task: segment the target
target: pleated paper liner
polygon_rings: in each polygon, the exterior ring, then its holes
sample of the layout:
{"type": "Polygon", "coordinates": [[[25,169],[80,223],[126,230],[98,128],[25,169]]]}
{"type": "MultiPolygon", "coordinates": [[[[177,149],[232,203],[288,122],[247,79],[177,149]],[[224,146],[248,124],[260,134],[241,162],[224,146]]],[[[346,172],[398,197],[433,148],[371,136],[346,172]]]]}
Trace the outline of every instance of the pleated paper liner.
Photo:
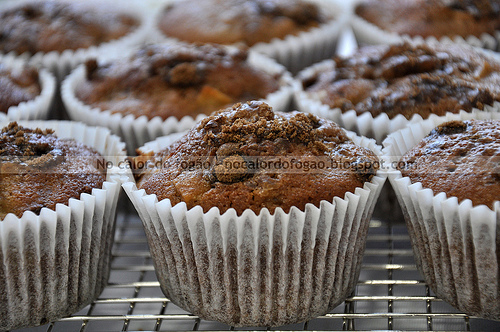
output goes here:
{"type": "MultiPolygon", "coordinates": [[[[395,191],[404,213],[417,265],[426,282],[438,296],[459,310],[468,314],[490,319],[500,320],[500,202],[496,202],[493,210],[483,205],[473,207],[470,199],[459,202],[456,197],[449,197],[444,193],[437,193],[428,188],[424,188],[420,182],[412,183],[408,177],[403,177],[400,171],[395,170],[389,173],[390,182],[395,191]]],[[[401,156],[414,146],[440,123],[451,120],[486,119],[500,119],[500,113],[479,113],[479,117],[466,112],[441,118],[435,117],[409,126],[390,135],[384,142],[384,157],[387,163],[397,162],[401,156]]]]}
{"type": "MultiPolygon", "coordinates": [[[[166,121],[157,116],[150,120],[145,116],[136,117],[133,115],[123,115],[119,113],[112,113],[107,110],[103,110],[86,105],[76,97],[75,92],[76,87],[86,79],[86,70],[84,66],[80,66],[74,71],[67,78],[63,83],[61,90],[62,98],[66,109],[71,119],[93,125],[100,125],[110,128],[113,133],[123,138],[127,145],[128,152],[131,156],[135,154],[135,150],[147,142],[153,140],[158,137],[187,130],[206,115],[199,115],[195,118],[189,116],[185,116],[179,120],[173,116],[167,118],[166,121]]],[[[248,60],[252,66],[271,74],[282,74],[280,81],[280,89],[268,95],[264,100],[268,104],[278,111],[287,111],[290,102],[292,91],[292,80],[291,76],[284,67],[278,64],[273,60],[264,56],[254,52],[250,52],[248,60]]]]}
{"type": "MultiPolygon", "coordinates": [[[[11,120],[11,121],[26,120],[46,120],[56,92],[56,79],[52,73],[45,69],[38,69],[39,78],[39,82],[41,90],[39,95],[33,99],[19,104],[15,106],[11,106],[6,113],[0,112],[0,122],[11,120]]],[[[21,59],[11,56],[0,56],[0,63],[10,70],[21,70],[27,66],[27,63],[21,59]]]]}
{"type": "Polygon", "coordinates": [[[9,213],[0,223],[0,330],[5,330],[40,325],[76,312],[96,299],[106,285],[108,280],[114,234],[114,227],[116,208],[120,186],[120,176],[128,176],[127,171],[117,168],[118,162],[125,159],[124,144],[105,128],[86,127],[82,124],[63,121],[47,121],[45,122],[20,122],[21,125],[34,128],[53,128],[58,138],[72,138],[96,149],[114,166],[107,170],[107,178],[101,188],[93,188],[91,194],[81,194],[80,199],[70,199],[68,204],[58,204],[54,210],[43,208],[38,216],[31,212],[25,212],[21,218],[9,213]]]}
{"type": "MultiPolygon", "coordinates": [[[[307,203],[304,212],[294,206],[287,214],[280,207],[271,215],[267,209],[262,209],[258,215],[248,209],[239,217],[233,208],[222,214],[215,207],[204,213],[199,205],[189,210],[184,202],[172,206],[169,198],[158,202],[155,195],[147,195],[144,190],[138,190],[134,182],[125,182],[123,186],[143,221],[157,275],[163,292],[172,302],[204,319],[215,320],[236,326],[277,326],[301,322],[328,312],[342,302],[353,290],[358,279],[371,213],[385,179],[385,174],[379,174],[353,193],[348,193],[342,198],[336,196],[332,202],[322,201],[319,207],[307,203]]],[[[143,149],[157,151],[173,142],[180,135],[170,138],[166,137],[150,143],[143,149]]],[[[375,141],[350,135],[356,143],[377,150],[375,141]]]]}

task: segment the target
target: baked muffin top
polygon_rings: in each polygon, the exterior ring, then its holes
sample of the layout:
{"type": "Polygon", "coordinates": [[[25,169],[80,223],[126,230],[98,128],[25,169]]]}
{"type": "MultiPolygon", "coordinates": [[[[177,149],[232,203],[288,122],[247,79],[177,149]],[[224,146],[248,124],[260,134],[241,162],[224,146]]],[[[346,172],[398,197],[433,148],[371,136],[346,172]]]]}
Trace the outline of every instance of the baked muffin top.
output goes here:
{"type": "Polygon", "coordinates": [[[32,100],[41,94],[41,87],[39,83],[39,79],[38,70],[33,67],[26,67],[20,70],[12,70],[0,63],[0,112],[7,113],[9,108],[12,106],[17,106],[19,103],[32,100]]]}
{"type": "Polygon", "coordinates": [[[103,158],[95,150],[73,140],[67,139],[58,139],[50,129],[43,130],[26,128],[12,122],[1,130],[0,135],[0,219],[4,218],[10,212],[20,217],[27,210],[38,214],[43,207],[54,209],[57,203],[67,204],[70,198],[79,198],[81,193],[91,193],[92,188],[101,188],[106,176],[104,168],[100,170],[98,160],[103,158]]]}
{"type": "Polygon", "coordinates": [[[500,63],[481,52],[470,47],[453,44],[434,44],[436,45],[402,43],[395,45],[362,46],[352,57],[343,58],[335,57],[329,68],[315,74],[301,77],[304,89],[312,98],[316,98],[333,108],[340,108],[343,112],[354,109],[358,114],[370,112],[374,117],[385,112],[390,119],[400,114],[409,119],[415,114],[419,114],[425,119],[431,114],[443,115],[447,112],[457,113],[461,110],[470,111],[474,108],[484,109],[484,105],[490,105],[500,100],[500,63]]]}
{"type": "Polygon", "coordinates": [[[163,120],[173,115],[179,119],[188,115],[195,117],[199,114],[209,114],[214,111],[240,101],[264,98],[269,94],[279,89],[279,80],[282,74],[272,75],[251,65],[248,59],[248,51],[241,49],[231,49],[213,44],[185,44],[166,44],[148,45],[141,49],[130,58],[106,64],[100,65],[94,60],[87,61],[87,79],[76,88],[76,96],[84,103],[113,113],[132,114],[137,117],[144,115],[150,119],[159,115],[163,120]]]}
{"type": "Polygon", "coordinates": [[[260,42],[268,42],[275,38],[281,39],[288,35],[295,35],[327,21],[326,15],[313,3],[298,0],[182,0],[168,5],[161,14],[159,20],[159,28],[167,36],[190,42],[207,42],[225,44],[243,43],[250,46],[260,42]]]}
{"type": "Polygon", "coordinates": [[[7,53],[13,51],[19,54],[27,52],[31,53],[56,51],[61,52],[65,50],[75,50],[81,48],[87,48],[122,37],[137,28],[140,23],[130,15],[120,14],[113,10],[111,6],[100,3],[99,7],[95,8],[81,1],[77,2],[47,0],[26,2],[15,7],[0,9],[0,52],[7,53]]]}
{"type": "Polygon", "coordinates": [[[147,154],[138,156],[138,160],[152,158],[149,164],[156,167],[144,166],[138,173],[138,187],[144,189],[149,194],[156,194],[159,200],[169,198],[173,205],[184,201],[189,209],[199,204],[206,213],[211,207],[218,207],[221,213],[233,207],[239,215],[247,208],[258,214],[262,208],[267,208],[272,213],[279,207],[288,212],[293,205],[304,211],[307,202],[318,206],[322,200],[332,201],[335,196],[343,198],[346,192],[354,192],[355,188],[362,187],[365,181],[370,181],[378,167],[378,158],[372,151],[358,146],[351,141],[344,131],[333,122],[321,119],[313,115],[298,112],[286,113],[273,112],[265,102],[251,101],[215,113],[204,119],[184,136],[164,150],[157,153],[153,158],[147,154]]]}
{"type": "Polygon", "coordinates": [[[446,193],[447,197],[454,196],[458,198],[459,202],[465,199],[470,199],[474,205],[486,205],[492,209],[494,208],[494,202],[500,200],[500,120],[472,120],[468,121],[454,121],[443,123],[437,127],[416,146],[408,151],[401,159],[397,168],[414,183],[421,182],[423,187],[432,189],[435,194],[442,192],[446,193]]]}
{"type": "Polygon", "coordinates": [[[402,0],[364,0],[356,6],[355,11],[358,16],[379,27],[384,30],[403,35],[428,37],[433,36],[437,38],[445,36],[451,37],[458,36],[466,37],[471,35],[479,37],[484,33],[494,35],[495,31],[500,30],[500,0],[414,0],[410,1],[402,0]]]}

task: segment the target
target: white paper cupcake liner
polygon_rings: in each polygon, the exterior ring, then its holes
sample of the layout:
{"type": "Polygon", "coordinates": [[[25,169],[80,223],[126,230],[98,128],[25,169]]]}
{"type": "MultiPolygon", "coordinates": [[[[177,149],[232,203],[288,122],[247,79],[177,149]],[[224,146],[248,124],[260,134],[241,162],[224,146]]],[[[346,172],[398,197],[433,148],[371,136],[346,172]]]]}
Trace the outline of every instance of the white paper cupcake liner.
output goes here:
{"type": "Polygon", "coordinates": [[[111,257],[111,249],[114,237],[114,225],[116,208],[120,186],[120,176],[127,175],[126,170],[120,170],[116,165],[125,158],[124,144],[107,129],[88,127],[80,123],[61,121],[47,121],[45,122],[19,122],[24,126],[54,129],[59,138],[71,138],[93,147],[116,166],[108,170],[107,178],[102,187],[93,189],[91,194],[82,194],[79,199],[70,199],[68,204],[57,204],[55,211],[44,207],[38,215],[26,211],[21,218],[9,213],[0,223],[0,331],[43,324],[77,311],[97,298],[107,283],[111,257]]]}
{"type": "MultiPolygon", "coordinates": [[[[11,106],[6,113],[0,112],[0,122],[9,120],[13,121],[22,120],[42,120],[47,119],[50,107],[51,107],[56,91],[56,80],[53,74],[44,69],[39,69],[39,82],[41,90],[40,94],[32,100],[21,103],[15,106],[11,106]]],[[[12,70],[22,70],[27,65],[25,61],[11,56],[0,56],[0,62],[8,68],[12,70]]]]}
{"type": "MultiPolygon", "coordinates": [[[[319,26],[300,33],[296,35],[290,35],[282,39],[276,38],[267,43],[258,43],[249,48],[250,50],[258,52],[275,59],[278,62],[286,67],[291,73],[295,74],[300,70],[316,62],[330,57],[334,55],[336,50],[336,42],[342,28],[347,25],[348,17],[343,6],[334,1],[316,0],[305,0],[315,3],[329,15],[333,17],[332,20],[319,26]]],[[[179,40],[174,38],[166,36],[161,32],[155,23],[151,37],[153,41],[171,40],[179,40]]],[[[154,21],[158,23],[160,12],[154,21]]],[[[175,0],[169,0],[167,3],[175,2],[175,0]]]]}
{"type": "MultiPolygon", "coordinates": [[[[459,203],[457,197],[447,197],[445,193],[434,193],[430,188],[423,188],[420,182],[412,183],[408,177],[403,178],[400,171],[394,170],[389,173],[390,182],[403,209],[418,268],[433,291],[441,298],[463,312],[489,319],[500,319],[500,202],[495,202],[494,211],[483,205],[474,207],[469,199],[459,203]]],[[[436,117],[410,126],[391,135],[384,141],[384,157],[387,163],[397,162],[406,152],[414,146],[439,124],[451,120],[468,120],[474,118],[471,114],[464,112],[458,115],[451,115],[445,119],[436,117]]],[[[481,119],[500,119],[500,113],[481,113],[481,119]]]]}
{"type": "MultiPolygon", "coordinates": [[[[98,125],[107,127],[111,129],[113,133],[123,138],[126,143],[129,154],[134,155],[135,149],[158,137],[190,129],[193,125],[206,116],[202,114],[194,118],[190,116],[186,116],[179,120],[176,117],[172,116],[164,120],[159,117],[155,117],[150,120],[145,116],[136,117],[133,115],[124,116],[119,113],[113,113],[86,105],[77,98],[75,94],[75,88],[86,79],[86,70],[84,66],[80,66],[68,76],[66,80],[62,83],[61,92],[62,100],[69,115],[72,120],[80,121],[92,125],[98,125]]],[[[292,78],[285,68],[269,58],[254,52],[250,52],[248,59],[251,65],[268,73],[274,74],[283,73],[280,82],[280,89],[270,94],[263,100],[270,105],[277,111],[287,111],[290,102],[292,91],[292,78]]]]}
{"type": "MultiPolygon", "coordinates": [[[[332,108],[319,100],[319,96],[315,96],[305,91],[302,86],[301,79],[311,77],[317,73],[335,68],[335,64],[333,60],[326,60],[322,62],[305,69],[298,74],[294,83],[294,90],[293,95],[294,103],[298,110],[303,112],[312,113],[320,117],[332,120],[347,130],[354,131],[360,135],[375,139],[379,144],[391,133],[403,128],[412,123],[417,123],[423,121],[423,117],[418,114],[413,115],[411,119],[407,119],[402,115],[398,115],[391,119],[384,113],[374,116],[368,112],[359,115],[353,110],[344,112],[339,108],[332,108]]],[[[484,110],[473,109],[472,113],[476,114],[479,112],[498,112],[500,109],[500,103],[496,102],[492,105],[485,105],[484,110]]],[[[494,55],[486,52],[490,56],[494,55]]]]}
{"type": "MultiPolygon", "coordinates": [[[[139,26],[128,34],[118,39],[87,48],[82,48],[75,50],[66,50],[62,53],[57,51],[47,52],[39,52],[35,54],[22,54],[20,55],[10,51],[9,55],[13,56],[17,56],[26,60],[30,64],[50,70],[56,77],[60,81],[75,68],[80,64],[91,58],[100,57],[98,58],[112,59],[120,56],[125,51],[144,42],[147,38],[148,33],[151,31],[151,19],[147,17],[147,12],[140,7],[131,3],[119,7],[119,11],[132,16],[139,21],[139,26]]],[[[2,4],[1,8],[17,7],[33,0],[12,0],[2,4]]],[[[85,4],[94,5],[98,8],[104,2],[113,3],[109,0],[88,0],[85,4]]],[[[71,2],[73,0],[58,0],[71,2]]]]}
{"type": "MultiPolygon", "coordinates": [[[[123,186],[143,221],[157,275],[163,291],[172,302],[204,319],[220,321],[234,326],[276,326],[304,321],[327,312],[345,300],[353,290],[358,279],[370,217],[385,177],[378,175],[353,193],[347,193],[344,198],[336,197],[332,202],[322,201],[319,207],[307,203],[304,212],[294,207],[286,214],[279,207],[272,216],[266,208],[257,215],[248,209],[239,217],[233,208],[222,214],[214,207],[204,214],[200,206],[188,210],[185,202],[172,206],[169,198],[158,202],[156,195],[147,195],[144,190],[138,190],[134,182],[125,182],[123,186]]],[[[161,138],[145,147],[157,151],[171,144],[179,135],[161,138]]],[[[375,142],[352,134],[351,138],[358,144],[377,150],[375,142]]]]}
{"type": "MultiPolygon", "coordinates": [[[[479,38],[471,35],[466,37],[456,36],[452,38],[445,36],[440,38],[432,37],[423,38],[419,36],[411,37],[408,35],[400,35],[394,32],[384,30],[372,23],[365,20],[357,15],[353,14],[350,21],[350,25],[354,31],[358,41],[361,44],[394,44],[406,40],[419,41],[434,42],[436,41],[445,43],[454,42],[454,43],[467,44],[473,46],[491,50],[499,50],[500,46],[500,30],[495,32],[493,36],[484,32],[479,38]]],[[[356,0],[352,5],[353,11],[356,7],[356,0]]]]}

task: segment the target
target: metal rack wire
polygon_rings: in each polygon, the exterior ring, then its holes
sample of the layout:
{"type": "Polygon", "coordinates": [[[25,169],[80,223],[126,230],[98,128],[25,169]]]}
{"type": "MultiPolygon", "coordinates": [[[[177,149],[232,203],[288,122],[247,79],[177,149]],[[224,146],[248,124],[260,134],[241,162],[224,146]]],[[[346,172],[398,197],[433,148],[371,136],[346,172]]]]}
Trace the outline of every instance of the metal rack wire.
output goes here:
{"type": "MultiPolygon", "coordinates": [[[[360,331],[372,330],[429,331],[500,331],[500,322],[471,317],[457,311],[434,295],[422,279],[416,268],[407,232],[404,223],[392,223],[374,219],[371,223],[360,278],[354,294],[330,313],[301,324],[279,327],[278,330],[337,330],[360,331]]],[[[23,330],[34,332],[51,331],[168,331],[191,330],[235,330],[235,328],[221,323],[205,321],[181,309],[165,298],[160,289],[154,270],[140,219],[129,203],[123,203],[118,214],[116,238],[113,254],[112,268],[109,284],[99,298],[93,303],[75,314],[44,326],[23,330]]]]}

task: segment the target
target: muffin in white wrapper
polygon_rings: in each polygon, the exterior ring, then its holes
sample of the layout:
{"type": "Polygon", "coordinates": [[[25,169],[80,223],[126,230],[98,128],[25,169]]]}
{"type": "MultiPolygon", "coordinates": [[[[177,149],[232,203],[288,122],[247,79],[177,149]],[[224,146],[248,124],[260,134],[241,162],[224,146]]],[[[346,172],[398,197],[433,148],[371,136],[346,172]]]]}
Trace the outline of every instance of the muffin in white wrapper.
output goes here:
{"type": "MultiPolygon", "coordinates": [[[[159,201],[156,194],[147,194],[144,189],[138,190],[135,182],[127,182],[122,185],[138,212],[144,225],[157,275],[163,292],[172,302],[204,319],[215,320],[236,326],[277,326],[301,322],[326,313],[346,299],[354,289],[358,279],[371,213],[385,180],[385,174],[377,173],[370,181],[341,197],[336,197],[331,201],[322,200],[318,207],[308,202],[303,211],[294,205],[287,214],[279,206],[272,215],[266,207],[257,214],[248,208],[239,215],[233,207],[221,214],[219,208],[213,207],[204,213],[204,209],[199,205],[189,209],[184,201],[173,205],[169,198],[159,201]]],[[[146,154],[164,149],[179,138],[179,134],[159,138],[141,148],[146,154]]],[[[362,138],[350,132],[349,137],[358,145],[377,151],[377,146],[373,140],[362,138]]]]}
{"type": "MultiPolygon", "coordinates": [[[[293,101],[298,110],[304,112],[311,113],[323,118],[332,120],[347,130],[354,131],[360,135],[375,139],[380,144],[389,134],[405,127],[409,124],[421,122],[424,118],[419,114],[413,114],[408,120],[402,113],[390,118],[384,111],[375,116],[369,112],[369,107],[366,111],[359,114],[353,109],[345,111],[339,108],[334,108],[322,102],[321,99],[326,92],[310,92],[304,89],[303,83],[316,77],[320,74],[334,71],[336,67],[335,60],[329,59],[309,67],[301,71],[296,77],[294,84],[293,101]]],[[[500,57],[493,52],[465,46],[463,49],[468,52],[476,52],[480,55],[493,62],[500,64],[500,57]]],[[[407,45],[414,45],[411,47],[426,47],[446,49],[448,47],[458,47],[453,45],[437,44],[434,42],[417,42],[415,41],[407,45]]],[[[473,110],[473,112],[497,112],[500,108],[500,102],[493,100],[492,105],[484,104],[484,109],[478,110],[473,110]]],[[[419,94],[412,91],[406,91],[408,99],[418,100],[419,94]]],[[[400,88],[396,93],[404,93],[403,89],[400,88]]],[[[382,77],[377,77],[372,79],[374,82],[382,77]]],[[[414,73],[424,75],[425,71],[419,72],[414,73]]],[[[341,58],[347,60],[353,55],[341,58]]],[[[406,76],[401,78],[410,78],[412,74],[406,76]]],[[[408,108],[416,106],[409,103],[408,108]]],[[[398,71],[396,63],[394,70],[398,71]]],[[[399,100],[391,100],[391,102],[395,102],[399,100]]],[[[423,103],[421,107],[423,109],[425,105],[423,103]]],[[[403,43],[396,43],[402,45],[406,45],[403,43]]],[[[442,99],[449,97],[445,95],[442,99]]],[[[420,85],[415,88],[422,88],[420,85]]],[[[448,76],[453,79],[453,75],[448,76]]],[[[462,93],[457,90],[457,94],[462,93]]],[[[356,77],[358,80],[362,77],[356,77]]],[[[392,58],[396,59],[396,55],[392,58]]]]}
{"type": "MultiPolygon", "coordinates": [[[[421,182],[412,182],[409,177],[403,177],[401,172],[393,167],[388,176],[403,211],[408,229],[418,269],[437,296],[465,313],[489,319],[500,320],[500,202],[495,200],[493,208],[484,205],[473,205],[469,198],[459,202],[456,197],[424,187],[421,182]]],[[[395,165],[405,153],[415,146],[437,126],[445,121],[478,119],[483,120],[500,119],[499,113],[479,113],[479,117],[465,112],[453,114],[443,118],[434,117],[391,134],[384,142],[384,158],[386,163],[395,165]]],[[[469,184],[456,183],[457,186],[469,184]]]]}
{"type": "MultiPolygon", "coordinates": [[[[114,113],[84,104],[75,94],[76,88],[86,80],[86,66],[80,66],[67,77],[62,84],[61,95],[67,112],[72,120],[79,121],[92,125],[98,125],[110,128],[113,133],[121,137],[126,143],[129,155],[134,155],[136,149],[155,138],[177,132],[181,132],[190,129],[194,124],[208,115],[202,114],[198,115],[194,118],[188,115],[179,119],[173,115],[164,120],[158,116],[149,119],[145,116],[124,115],[118,112],[114,113]]],[[[249,52],[248,60],[251,66],[271,75],[281,75],[279,79],[279,89],[266,96],[264,101],[269,104],[276,110],[287,111],[289,106],[292,93],[292,84],[293,80],[290,74],[284,67],[273,60],[255,52],[249,52]]]]}
{"type": "MultiPolygon", "coordinates": [[[[329,20],[315,27],[300,32],[296,35],[291,34],[282,39],[278,38],[274,38],[269,42],[261,42],[251,46],[250,50],[258,52],[273,58],[278,62],[286,67],[291,73],[295,74],[300,70],[314,63],[334,55],[336,50],[336,43],[342,28],[346,26],[349,18],[346,11],[346,6],[336,1],[312,0],[305,0],[317,5],[325,14],[329,16],[329,20]]],[[[179,40],[170,36],[166,36],[155,23],[153,31],[150,37],[152,41],[173,40],[179,40]]],[[[160,21],[162,9],[155,18],[155,22],[160,21]]],[[[175,3],[177,0],[168,0],[164,8],[170,4],[175,3]]]]}
{"type": "MultiPolygon", "coordinates": [[[[86,48],[73,49],[67,49],[62,52],[55,51],[17,54],[14,51],[7,54],[25,59],[30,64],[50,70],[60,82],[73,69],[90,58],[99,57],[109,59],[118,57],[132,48],[144,42],[151,30],[151,20],[147,18],[148,12],[139,5],[132,3],[118,7],[113,2],[105,0],[105,1],[90,0],[85,2],[85,6],[92,8],[97,8],[97,10],[104,5],[108,11],[112,9],[132,17],[138,21],[138,26],[128,33],[120,38],[101,43],[97,45],[86,48]]],[[[20,7],[24,4],[35,2],[32,0],[12,0],[4,3],[0,6],[0,10],[5,10],[20,7]]],[[[60,2],[73,2],[70,0],[56,0],[60,2]]]]}
{"type": "MultiPolygon", "coordinates": [[[[355,10],[357,3],[362,2],[361,0],[355,0],[352,4],[352,14],[349,23],[355,33],[358,43],[367,45],[368,44],[392,44],[407,40],[417,41],[436,42],[436,41],[445,43],[452,42],[461,44],[465,44],[495,51],[499,49],[500,45],[500,30],[496,30],[493,34],[484,33],[477,37],[473,35],[465,36],[457,35],[453,37],[444,36],[439,38],[434,37],[410,36],[407,34],[401,34],[391,31],[385,30],[355,14],[355,10]]],[[[453,30],[453,26],[449,29],[453,30]]]]}
{"type": "MultiPolygon", "coordinates": [[[[0,112],[0,122],[11,120],[11,121],[26,120],[43,120],[47,119],[50,108],[52,105],[56,91],[56,79],[52,73],[45,69],[37,69],[39,78],[40,90],[40,94],[32,100],[22,102],[15,106],[11,106],[6,113],[0,112]]],[[[0,63],[10,70],[19,71],[27,66],[26,62],[13,56],[0,56],[0,63]]]]}
{"type": "Polygon", "coordinates": [[[0,291],[0,329],[5,330],[40,325],[73,313],[90,303],[99,295],[107,283],[111,259],[111,249],[114,238],[114,227],[116,207],[120,188],[120,176],[127,176],[126,170],[119,170],[118,162],[125,159],[124,144],[106,128],[88,127],[80,123],[49,121],[19,122],[27,128],[53,128],[58,138],[72,138],[99,151],[113,167],[109,167],[102,188],[93,188],[91,194],[81,194],[79,199],[70,198],[68,204],[57,204],[55,209],[42,208],[38,216],[32,212],[24,212],[21,218],[11,213],[0,221],[0,291]]]}

